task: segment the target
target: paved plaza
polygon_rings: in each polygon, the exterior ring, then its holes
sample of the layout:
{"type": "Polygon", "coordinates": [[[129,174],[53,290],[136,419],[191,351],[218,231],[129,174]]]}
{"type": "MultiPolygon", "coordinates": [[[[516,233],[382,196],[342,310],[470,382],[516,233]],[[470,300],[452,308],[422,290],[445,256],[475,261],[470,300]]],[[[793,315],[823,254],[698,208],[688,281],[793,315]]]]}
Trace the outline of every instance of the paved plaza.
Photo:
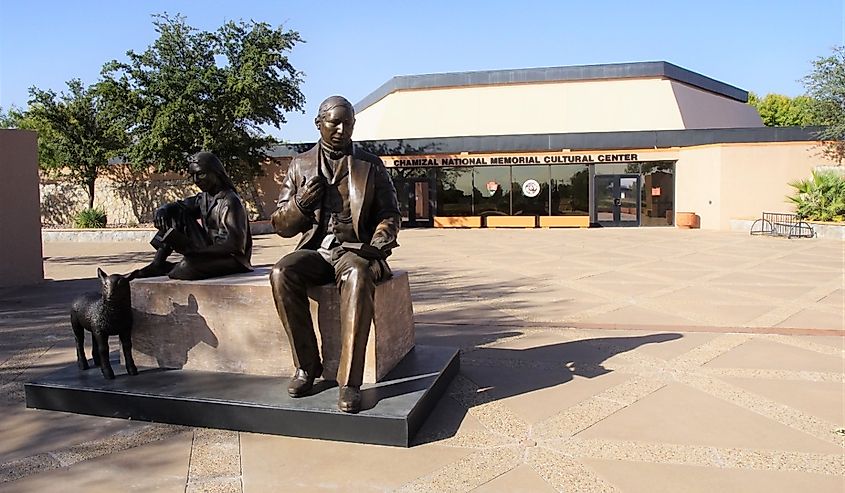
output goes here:
{"type": "MultiPolygon", "coordinates": [[[[410,272],[418,343],[461,348],[461,370],[409,448],[374,446],[165,425],[25,409],[23,383],[76,361],[68,318],[69,302],[81,292],[98,288],[96,268],[123,273],[147,263],[153,254],[146,242],[85,243],[49,242],[44,244],[46,282],[41,286],[0,290],[0,492],[99,491],[279,491],[678,492],[845,492],[845,243],[837,240],[753,237],[742,233],[643,228],[574,230],[403,230],[390,265],[410,272]]],[[[254,265],[271,264],[294,247],[295,241],[265,234],[255,238],[254,265]]]]}

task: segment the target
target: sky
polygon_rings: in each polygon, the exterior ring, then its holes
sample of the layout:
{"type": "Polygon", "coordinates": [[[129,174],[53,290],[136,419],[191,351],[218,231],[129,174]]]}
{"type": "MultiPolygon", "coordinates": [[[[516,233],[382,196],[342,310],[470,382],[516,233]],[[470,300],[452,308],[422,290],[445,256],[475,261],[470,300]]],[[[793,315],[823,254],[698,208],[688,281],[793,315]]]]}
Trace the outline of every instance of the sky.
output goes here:
{"type": "Polygon", "coordinates": [[[29,86],[62,92],[68,79],[79,78],[86,84],[98,82],[103,64],[113,59],[126,60],[125,51],[143,52],[156,38],[151,15],[157,13],[183,14],[191,26],[211,32],[229,20],[256,20],[299,32],[305,42],[294,47],[289,58],[295,68],[304,73],[301,89],[306,98],[304,112],[286,113],[287,124],[268,132],[287,142],[312,142],[317,139],[313,120],[320,101],[337,93],[356,103],[394,76],[435,73],[649,61],[666,61],[760,95],[776,93],[793,97],[805,93],[801,79],[812,71],[812,60],[830,54],[834,46],[845,44],[845,0],[741,1],[710,0],[706,2],[650,0],[534,1],[467,0],[320,2],[285,0],[169,0],[128,1],[124,0],[43,0],[39,2],[0,0],[0,108],[27,107],[29,86]]]}

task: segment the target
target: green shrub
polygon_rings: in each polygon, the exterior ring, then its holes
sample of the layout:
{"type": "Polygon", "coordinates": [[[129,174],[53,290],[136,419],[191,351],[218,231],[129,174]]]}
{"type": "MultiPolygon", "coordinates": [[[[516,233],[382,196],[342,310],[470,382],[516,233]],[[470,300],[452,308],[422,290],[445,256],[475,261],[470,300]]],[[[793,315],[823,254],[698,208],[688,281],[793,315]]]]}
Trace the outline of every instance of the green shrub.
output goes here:
{"type": "Polygon", "coordinates": [[[105,228],[107,221],[107,217],[104,209],[100,208],[87,208],[89,209],[84,209],[77,213],[74,222],[76,228],[105,228]]]}
{"type": "Polygon", "coordinates": [[[796,212],[802,219],[824,221],[845,221],[845,176],[832,171],[813,171],[810,179],[797,180],[788,184],[797,190],[795,195],[786,197],[796,206],[796,212]]]}

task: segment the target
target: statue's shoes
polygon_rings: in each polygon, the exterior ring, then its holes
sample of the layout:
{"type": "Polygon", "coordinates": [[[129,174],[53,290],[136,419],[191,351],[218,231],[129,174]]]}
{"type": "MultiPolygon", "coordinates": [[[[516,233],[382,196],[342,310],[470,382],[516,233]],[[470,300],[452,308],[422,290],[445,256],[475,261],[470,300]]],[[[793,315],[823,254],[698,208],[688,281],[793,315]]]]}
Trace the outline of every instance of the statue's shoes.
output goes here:
{"type": "Polygon", "coordinates": [[[339,410],[348,413],[358,413],[361,409],[361,398],[360,387],[348,386],[344,386],[340,388],[339,395],[338,406],[339,410]]]}
{"type": "Polygon", "coordinates": [[[312,389],[315,379],[321,375],[323,370],[322,366],[320,364],[315,371],[309,372],[303,369],[297,369],[288,386],[288,392],[291,397],[296,398],[304,396],[312,389]]]}
{"type": "Polygon", "coordinates": [[[176,262],[165,261],[162,263],[153,262],[142,268],[137,270],[136,278],[145,278],[165,276],[176,266],[176,262]]]}

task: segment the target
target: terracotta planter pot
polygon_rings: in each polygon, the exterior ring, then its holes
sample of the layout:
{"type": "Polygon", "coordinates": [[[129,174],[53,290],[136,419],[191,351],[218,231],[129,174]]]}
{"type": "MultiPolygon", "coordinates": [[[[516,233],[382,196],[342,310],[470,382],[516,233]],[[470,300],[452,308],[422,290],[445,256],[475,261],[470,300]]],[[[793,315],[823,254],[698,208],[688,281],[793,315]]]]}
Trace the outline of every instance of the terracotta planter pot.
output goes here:
{"type": "Polygon", "coordinates": [[[699,216],[693,212],[677,212],[675,215],[675,222],[677,227],[681,229],[696,229],[700,228],[700,216],[699,216]]]}

